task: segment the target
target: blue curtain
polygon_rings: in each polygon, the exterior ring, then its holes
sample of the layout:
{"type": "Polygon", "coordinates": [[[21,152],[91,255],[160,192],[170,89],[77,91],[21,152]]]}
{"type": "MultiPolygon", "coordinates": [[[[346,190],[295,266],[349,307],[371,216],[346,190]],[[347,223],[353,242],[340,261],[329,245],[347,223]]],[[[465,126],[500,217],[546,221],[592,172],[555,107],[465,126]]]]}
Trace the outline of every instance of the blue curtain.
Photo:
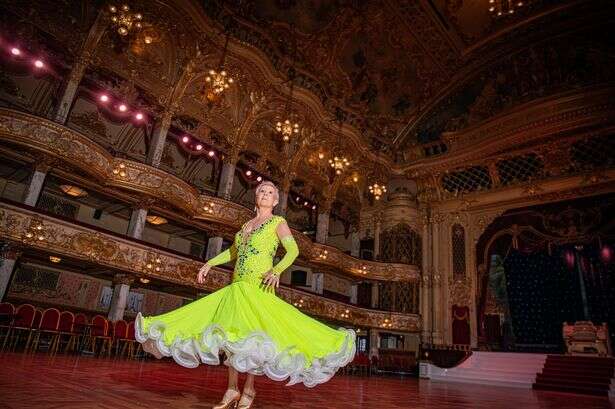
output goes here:
{"type": "Polygon", "coordinates": [[[543,251],[524,253],[517,250],[511,250],[504,262],[507,282],[507,290],[516,345],[539,349],[541,345],[546,349],[563,348],[562,329],[562,322],[574,322],[583,319],[583,312],[578,273],[574,264],[570,265],[565,259],[566,254],[572,250],[565,247],[561,247],[551,255],[543,251]]]}

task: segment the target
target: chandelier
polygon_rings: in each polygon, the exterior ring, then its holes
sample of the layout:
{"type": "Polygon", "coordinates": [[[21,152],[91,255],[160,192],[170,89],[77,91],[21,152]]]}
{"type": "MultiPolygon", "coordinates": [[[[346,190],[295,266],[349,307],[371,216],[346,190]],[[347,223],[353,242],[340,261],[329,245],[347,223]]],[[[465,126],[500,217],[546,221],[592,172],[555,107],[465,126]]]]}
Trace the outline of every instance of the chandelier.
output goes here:
{"type": "Polygon", "coordinates": [[[228,76],[226,71],[221,69],[220,73],[213,69],[211,69],[208,74],[205,80],[209,85],[213,93],[218,94],[229,88],[230,84],[232,84],[234,80],[228,76]]]}
{"type": "Polygon", "coordinates": [[[299,124],[295,122],[294,124],[290,119],[287,119],[282,122],[278,121],[276,124],[276,131],[282,135],[283,141],[288,142],[293,134],[299,133],[299,124]]]}
{"type": "Polygon", "coordinates": [[[378,183],[374,183],[374,184],[369,186],[368,188],[370,193],[374,196],[375,200],[379,200],[382,195],[387,191],[385,185],[379,185],[378,183]]]}
{"type": "Polygon", "coordinates": [[[496,17],[502,17],[506,15],[511,15],[515,13],[515,11],[524,6],[526,1],[530,0],[489,0],[489,12],[496,17]]]}
{"type": "Polygon", "coordinates": [[[228,75],[227,71],[223,69],[225,59],[228,47],[229,39],[229,34],[227,33],[223,51],[217,69],[210,69],[205,79],[205,83],[201,91],[204,102],[206,102],[210,105],[219,101],[223,92],[229,88],[234,82],[233,78],[228,75]]]}
{"type": "Polygon", "coordinates": [[[329,163],[332,168],[334,169],[336,174],[339,175],[347,168],[350,164],[349,160],[345,157],[341,157],[335,156],[334,157],[333,159],[329,159],[329,163]]]}
{"type": "Polygon", "coordinates": [[[117,29],[118,34],[123,37],[127,36],[131,30],[139,30],[142,26],[142,14],[138,13],[132,13],[128,5],[125,4],[118,8],[113,5],[108,6],[111,14],[111,20],[117,29]]]}

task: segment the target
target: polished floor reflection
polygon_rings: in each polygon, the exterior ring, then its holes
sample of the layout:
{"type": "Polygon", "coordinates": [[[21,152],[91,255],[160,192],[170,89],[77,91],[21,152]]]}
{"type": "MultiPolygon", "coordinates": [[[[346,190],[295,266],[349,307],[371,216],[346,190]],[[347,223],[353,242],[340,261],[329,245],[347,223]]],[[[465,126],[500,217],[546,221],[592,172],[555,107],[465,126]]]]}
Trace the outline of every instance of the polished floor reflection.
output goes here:
{"type": "MultiPolygon", "coordinates": [[[[130,408],[162,409],[166,408],[199,409],[209,408],[221,398],[226,385],[226,372],[224,367],[202,367],[192,370],[181,367],[170,361],[151,361],[113,360],[59,355],[53,358],[43,354],[29,355],[18,353],[0,354],[0,409],[91,408],[119,409],[130,408]]],[[[598,409],[615,408],[615,404],[607,399],[570,394],[475,385],[447,384],[418,380],[413,378],[365,377],[338,375],[329,382],[312,389],[301,386],[288,387],[261,377],[257,378],[257,398],[254,408],[314,409],[335,408],[389,408],[530,409],[534,408],[549,409],[598,409]]]]}

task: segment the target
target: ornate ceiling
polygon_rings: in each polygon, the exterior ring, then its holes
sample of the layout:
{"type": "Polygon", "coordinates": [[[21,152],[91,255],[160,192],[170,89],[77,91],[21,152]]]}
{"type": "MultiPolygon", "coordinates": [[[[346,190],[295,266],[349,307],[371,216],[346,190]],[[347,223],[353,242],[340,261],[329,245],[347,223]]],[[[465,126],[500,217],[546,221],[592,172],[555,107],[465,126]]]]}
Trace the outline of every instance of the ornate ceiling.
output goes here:
{"type": "Polygon", "coordinates": [[[406,149],[410,145],[430,142],[439,138],[438,134],[416,131],[416,125],[450,89],[473,72],[467,70],[469,65],[480,66],[488,61],[476,62],[488,54],[490,42],[497,48],[502,46],[497,40],[509,31],[519,30],[540,16],[554,13],[566,3],[580,2],[528,1],[513,14],[498,19],[488,11],[488,1],[448,0],[421,1],[401,0],[380,0],[368,1],[346,0],[329,1],[321,0],[304,1],[296,0],[201,1],[208,16],[218,22],[221,29],[265,53],[284,78],[291,69],[300,72],[296,82],[316,94],[328,111],[357,129],[368,149],[386,153],[389,158],[398,160],[399,148],[406,149]]]}
{"type": "MultiPolygon", "coordinates": [[[[18,18],[0,18],[6,32],[30,42],[29,47],[43,49],[66,75],[71,66],[84,60],[88,67],[84,83],[91,88],[109,89],[158,119],[170,112],[173,136],[185,132],[258,171],[305,198],[319,203],[337,201],[350,206],[338,213],[356,213],[366,197],[368,183],[387,183],[392,175],[414,179],[417,169],[430,169],[427,163],[454,156],[458,138],[515,108],[571,89],[603,84],[614,80],[607,67],[613,65],[613,45],[608,34],[614,2],[532,0],[515,15],[495,20],[483,2],[463,0],[378,0],[370,1],[216,0],[130,1],[130,6],[143,12],[145,26],[139,36],[121,45],[111,30],[100,30],[100,41],[91,36],[106,2],[66,1],[59,7],[50,7],[46,1],[6,4],[18,18]],[[209,70],[219,64],[227,33],[230,37],[224,67],[237,80],[218,103],[209,107],[199,94],[209,70]],[[289,73],[294,75],[293,115],[301,124],[301,132],[289,143],[282,143],[274,128],[288,101],[289,73]],[[351,167],[339,177],[330,171],[328,159],[339,152],[349,155],[351,167]],[[144,41],[146,34],[153,41],[148,45],[144,41]]],[[[214,174],[176,146],[168,146],[163,155],[163,168],[194,183],[204,180],[203,174],[214,174]]],[[[111,134],[102,145],[135,159],[143,157],[147,148],[147,136],[121,131],[117,138],[111,134]]],[[[113,130],[115,126],[101,112],[75,112],[71,121],[113,130]]],[[[206,190],[216,183],[213,179],[199,187],[206,190]]]]}

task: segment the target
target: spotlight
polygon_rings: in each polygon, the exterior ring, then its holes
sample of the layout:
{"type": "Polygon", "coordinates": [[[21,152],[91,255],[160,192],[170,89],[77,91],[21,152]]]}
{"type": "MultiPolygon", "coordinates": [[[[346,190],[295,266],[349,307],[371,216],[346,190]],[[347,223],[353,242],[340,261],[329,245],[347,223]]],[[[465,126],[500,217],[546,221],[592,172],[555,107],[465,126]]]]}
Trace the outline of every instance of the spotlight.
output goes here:
{"type": "Polygon", "coordinates": [[[252,171],[250,170],[248,170],[244,173],[248,176],[251,176],[252,175],[252,171]]]}
{"type": "Polygon", "coordinates": [[[261,182],[262,181],[262,177],[260,176],[258,176],[256,180],[259,182],[261,182]]]}
{"type": "Polygon", "coordinates": [[[188,136],[184,136],[182,139],[182,142],[187,143],[189,142],[189,138],[188,136]]]}
{"type": "Polygon", "coordinates": [[[201,149],[202,151],[203,147],[201,144],[197,144],[199,145],[196,145],[196,150],[200,151],[201,149]]]}
{"type": "Polygon", "coordinates": [[[100,96],[99,99],[102,102],[107,102],[109,101],[109,97],[105,94],[104,94],[100,96]]]}
{"type": "Polygon", "coordinates": [[[21,55],[21,50],[18,48],[15,47],[11,48],[11,53],[12,55],[17,56],[21,55]]]}
{"type": "Polygon", "coordinates": [[[313,205],[312,208],[312,210],[316,210],[316,205],[313,205]]]}
{"type": "Polygon", "coordinates": [[[208,153],[208,156],[213,157],[215,154],[216,153],[212,150],[211,149],[208,153]]]}
{"type": "Polygon", "coordinates": [[[135,115],[135,119],[139,120],[139,121],[143,119],[144,118],[143,114],[139,112],[140,113],[136,113],[135,115]]]}
{"type": "Polygon", "coordinates": [[[306,200],[304,203],[304,206],[308,206],[308,202],[306,200]]]}
{"type": "Polygon", "coordinates": [[[40,60],[38,59],[34,61],[34,65],[35,67],[40,69],[44,67],[46,65],[40,60]]]}
{"type": "Polygon", "coordinates": [[[127,107],[125,104],[121,104],[118,106],[118,110],[122,112],[126,112],[128,108],[127,107]]]}

